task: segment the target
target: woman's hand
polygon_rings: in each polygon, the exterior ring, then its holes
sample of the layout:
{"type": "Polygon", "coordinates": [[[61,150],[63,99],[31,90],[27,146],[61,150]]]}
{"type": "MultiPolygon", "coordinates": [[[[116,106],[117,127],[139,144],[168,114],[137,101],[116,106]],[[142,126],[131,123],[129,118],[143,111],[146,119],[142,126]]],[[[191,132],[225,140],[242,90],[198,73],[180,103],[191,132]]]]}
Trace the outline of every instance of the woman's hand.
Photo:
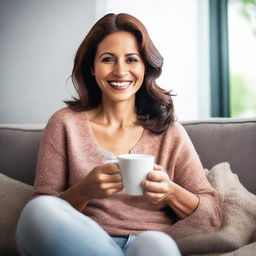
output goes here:
{"type": "Polygon", "coordinates": [[[108,163],[109,164],[103,164],[96,167],[79,183],[79,191],[81,196],[85,197],[88,201],[92,199],[102,199],[107,197],[122,190],[123,186],[121,181],[121,177],[116,164],[112,164],[108,163]]]}
{"type": "Polygon", "coordinates": [[[147,179],[142,182],[141,185],[144,191],[144,195],[150,202],[154,203],[158,203],[162,201],[174,192],[173,188],[172,183],[168,175],[163,169],[164,168],[156,164],[154,166],[154,170],[150,172],[147,176],[147,179]]]}

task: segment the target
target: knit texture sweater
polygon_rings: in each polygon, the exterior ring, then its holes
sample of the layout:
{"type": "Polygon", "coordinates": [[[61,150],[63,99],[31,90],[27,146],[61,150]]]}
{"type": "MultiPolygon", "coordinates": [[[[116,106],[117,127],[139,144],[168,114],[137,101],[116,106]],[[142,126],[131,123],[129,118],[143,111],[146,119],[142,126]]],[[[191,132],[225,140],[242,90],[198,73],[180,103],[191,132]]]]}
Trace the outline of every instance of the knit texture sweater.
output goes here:
{"type": "MultiPolygon", "coordinates": [[[[166,132],[159,135],[153,133],[146,129],[137,144],[129,152],[155,155],[155,162],[163,167],[168,174],[171,180],[199,197],[199,203],[197,208],[191,215],[184,219],[178,220],[171,208],[164,202],[156,204],[151,203],[142,196],[131,196],[122,191],[103,199],[91,200],[82,212],[94,220],[111,235],[119,236],[140,233],[147,230],[162,231],[170,235],[175,239],[201,232],[206,233],[213,232],[221,227],[221,214],[217,192],[210,184],[206,177],[200,160],[184,128],[178,121],[169,126],[166,132]]],[[[48,122],[44,131],[39,151],[34,196],[43,195],[51,195],[56,196],[81,180],[95,167],[110,159],[111,153],[107,154],[100,148],[94,135],[86,112],[75,112],[66,107],[55,113],[48,122]]]]}

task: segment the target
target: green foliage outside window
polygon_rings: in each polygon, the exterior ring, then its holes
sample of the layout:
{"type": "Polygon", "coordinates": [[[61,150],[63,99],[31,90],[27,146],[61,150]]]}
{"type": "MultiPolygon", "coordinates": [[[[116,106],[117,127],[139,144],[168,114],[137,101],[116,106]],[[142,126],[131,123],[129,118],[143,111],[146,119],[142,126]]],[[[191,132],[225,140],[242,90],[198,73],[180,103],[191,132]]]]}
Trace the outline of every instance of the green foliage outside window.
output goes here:
{"type": "Polygon", "coordinates": [[[233,0],[231,1],[240,2],[240,9],[241,13],[243,16],[248,22],[251,26],[252,32],[256,37],[256,0],[233,0]]]}
{"type": "MultiPolygon", "coordinates": [[[[251,90],[253,89],[249,87],[245,77],[241,75],[232,74],[230,77],[231,88],[230,89],[230,96],[231,116],[234,117],[243,117],[256,116],[256,90],[251,90]]],[[[255,84],[255,89],[256,87],[256,82],[255,84]]]]}
{"type": "MultiPolygon", "coordinates": [[[[256,76],[248,78],[245,74],[236,74],[231,69],[230,74],[230,101],[231,117],[249,117],[256,116],[256,76]]],[[[241,16],[245,19],[250,27],[252,33],[256,38],[256,0],[229,0],[229,4],[238,4],[241,16]]],[[[256,50],[256,44],[255,46],[255,52],[256,50]]]]}

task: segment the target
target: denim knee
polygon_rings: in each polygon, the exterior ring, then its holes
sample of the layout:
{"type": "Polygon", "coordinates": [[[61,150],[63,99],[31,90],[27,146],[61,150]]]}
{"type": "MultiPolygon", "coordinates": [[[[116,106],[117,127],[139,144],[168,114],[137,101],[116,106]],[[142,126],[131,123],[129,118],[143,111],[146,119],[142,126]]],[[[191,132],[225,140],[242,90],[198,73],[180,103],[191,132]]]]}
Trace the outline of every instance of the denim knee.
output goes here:
{"type": "Polygon", "coordinates": [[[138,256],[146,255],[151,256],[155,255],[162,256],[181,256],[181,255],[175,241],[168,235],[162,232],[156,231],[145,231],[136,237],[136,239],[132,242],[130,246],[127,250],[127,255],[138,256]]]}
{"type": "Polygon", "coordinates": [[[39,256],[52,255],[56,256],[91,255],[95,256],[102,255],[113,256],[111,255],[124,256],[123,252],[108,234],[94,221],[76,210],[67,202],[61,199],[50,196],[41,196],[32,200],[24,207],[19,220],[16,233],[16,241],[21,255],[35,255],[39,256]]]}
{"type": "Polygon", "coordinates": [[[33,199],[26,204],[22,211],[19,220],[19,224],[21,221],[21,224],[24,223],[36,221],[39,219],[41,220],[44,216],[45,218],[47,216],[43,214],[46,213],[49,217],[49,213],[54,211],[58,205],[65,203],[65,201],[61,199],[53,197],[54,196],[40,196],[38,197],[33,199]]]}
{"type": "Polygon", "coordinates": [[[25,246],[24,243],[32,238],[38,237],[38,230],[41,230],[40,235],[43,236],[43,232],[48,230],[45,224],[44,219],[52,219],[51,223],[54,223],[53,217],[55,214],[58,219],[58,215],[55,208],[64,203],[65,204],[64,200],[50,196],[40,196],[34,199],[33,199],[26,204],[22,211],[18,221],[16,232],[16,239],[17,245],[22,244],[25,246]]]}

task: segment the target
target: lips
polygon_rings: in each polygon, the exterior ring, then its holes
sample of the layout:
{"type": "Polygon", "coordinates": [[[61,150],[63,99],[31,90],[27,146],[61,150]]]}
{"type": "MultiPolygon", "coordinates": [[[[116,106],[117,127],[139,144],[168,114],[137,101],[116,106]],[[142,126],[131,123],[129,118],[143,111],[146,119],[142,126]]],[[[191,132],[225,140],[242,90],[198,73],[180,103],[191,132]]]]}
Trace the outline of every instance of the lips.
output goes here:
{"type": "Polygon", "coordinates": [[[132,83],[132,81],[108,81],[108,82],[112,88],[117,89],[125,89],[129,87],[132,83]]]}

